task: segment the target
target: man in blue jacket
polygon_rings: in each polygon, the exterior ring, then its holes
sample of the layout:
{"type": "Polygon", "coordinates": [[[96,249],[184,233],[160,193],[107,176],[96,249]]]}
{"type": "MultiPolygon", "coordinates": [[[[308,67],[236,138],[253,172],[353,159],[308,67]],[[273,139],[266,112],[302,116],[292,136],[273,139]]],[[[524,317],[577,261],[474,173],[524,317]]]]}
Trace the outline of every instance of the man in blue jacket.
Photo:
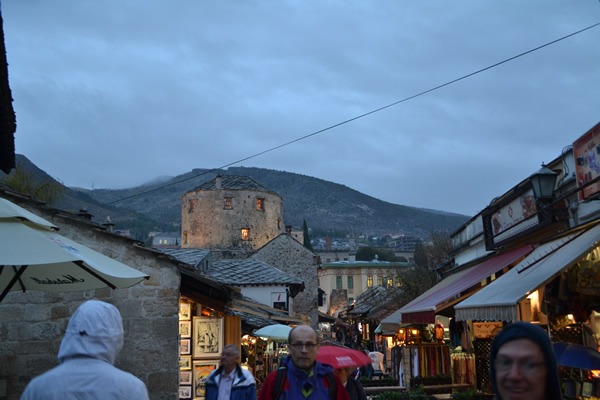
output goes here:
{"type": "Polygon", "coordinates": [[[217,370],[213,371],[207,379],[205,386],[205,400],[256,400],[256,383],[254,378],[249,371],[240,367],[240,348],[236,345],[231,344],[224,346],[220,361],[220,366],[217,370]]]}
{"type": "Polygon", "coordinates": [[[316,358],[318,351],[318,334],[313,328],[307,325],[300,325],[295,327],[290,331],[288,339],[290,350],[290,356],[285,359],[279,369],[270,373],[262,387],[259,400],[323,400],[327,399],[334,400],[349,400],[348,394],[340,379],[334,375],[332,366],[318,362],[316,358]]]}

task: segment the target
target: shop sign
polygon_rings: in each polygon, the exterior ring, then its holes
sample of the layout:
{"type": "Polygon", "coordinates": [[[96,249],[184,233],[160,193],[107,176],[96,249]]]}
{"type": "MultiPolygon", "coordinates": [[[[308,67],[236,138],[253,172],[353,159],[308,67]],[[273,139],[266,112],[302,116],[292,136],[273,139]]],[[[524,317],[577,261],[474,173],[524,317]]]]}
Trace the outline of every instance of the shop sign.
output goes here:
{"type": "Polygon", "coordinates": [[[597,196],[600,191],[600,156],[600,122],[573,143],[573,152],[575,160],[575,169],[579,191],[579,200],[583,201],[597,196]],[[599,180],[597,183],[593,181],[599,180]]]}
{"type": "Polygon", "coordinates": [[[494,337],[502,328],[502,322],[473,322],[473,329],[474,337],[478,339],[489,339],[494,337]]]}
{"type": "Polygon", "coordinates": [[[541,217],[537,212],[536,200],[531,187],[529,188],[504,205],[482,216],[483,217],[484,231],[486,242],[486,248],[492,249],[501,244],[540,227],[541,217]]]}
{"type": "Polygon", "coordinates": [[[287,310],[287,297],[285,292],[271,292],[271,296],[272,306],[274,308],[283,310],[287,310]]]}

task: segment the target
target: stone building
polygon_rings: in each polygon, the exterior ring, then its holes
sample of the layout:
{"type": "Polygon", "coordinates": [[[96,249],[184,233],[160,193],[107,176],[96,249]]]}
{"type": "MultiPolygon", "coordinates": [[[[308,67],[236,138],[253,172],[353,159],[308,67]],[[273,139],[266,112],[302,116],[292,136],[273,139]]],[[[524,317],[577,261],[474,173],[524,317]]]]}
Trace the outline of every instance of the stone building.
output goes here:
{"type": "Polygon", "coordinates": [[[281,234],[254,253],[251,257],[264,261],[273,266],[303,281],[305,289],[294,297],[293,308],[293,315],[297,317],[301,317],[305,318],[305,322],[316,328],[318,324],[318,284],[317,273],[318,265],[316,255],[290,236],[289,234],[281,234]]]}
{"type": "Polygon", "coordinates": [[[318,271],[319,286],[324,292],[324,301],[319,311],[330,314],[334,314],[346,303],[351,303],[362,293],[375,286],[390,287],[397,287],[401,282],[399,278],[403,271],[413,267],[414,263],[404,262],[393,262],[381,261],[375,259],[371,261],[339,261],[326,263],[322,263],[318,271]]]}
{"type": "Polygon", "coordinates": [[[0,196],[17,204],[49,221],[60,229],[58,233],[107,256],[149,275],[150,279],[126,289],[102,289],[79,292],[54,293],[37,291],[9,292],[0,304],[0,399],[17,400],[30,379],[57,365],[57,353],[68,321],[75,310],[83,302],[90,299],[102,300],[117,306],[123,316],[126,343],[117,360],[118,367],[134,374],[146,383],[152,400],[176,399],[179,386],[179,320],[180,300],[184,298],[201,305],[202,309],[224,320],[225,340],[232,343],[241,339],[241,317],[232,315],[230,306],[233,289],[203,276],[192,266],[178,261],[153,249],[145,247],[136,241],[107,231],[101,226],[79,216],[55,209],[0,187],[0,196]]]}
{"type": "Polygon", "coordinates": [[[251,252],[261,247],[280,234],[284,232],[282,198],[277,194],[268,190],[250,178],[238,176],[219,175],[214,179],[209,181],[182,196],[182,248],[208,248],[212,249],[233,248],[238,250],[251,252]]]}
{"type": "Polygon", "coordinates": [[[261,260],[303,282],[304,290],[299,293],[287,293],[294,300],[289,315],[304,318],[305,322],[317,327],[318,319],[317,302],[318,298],[317,263],[317,256],[292,237],[292,229],[283,224],[283,201],[277,193],[270,191],[249,177],[223,175],[207,182],[182,196],[182,248],[209,248],[216,259],[238,259],[250,257],[261,260]]]}

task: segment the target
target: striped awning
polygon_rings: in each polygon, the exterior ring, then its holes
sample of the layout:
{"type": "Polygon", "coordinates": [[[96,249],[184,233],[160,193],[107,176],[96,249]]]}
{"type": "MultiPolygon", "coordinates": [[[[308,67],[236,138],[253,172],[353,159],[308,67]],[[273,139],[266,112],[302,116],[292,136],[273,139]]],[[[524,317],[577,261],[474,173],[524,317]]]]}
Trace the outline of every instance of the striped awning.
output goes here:
{"type": "Polygon", "coordinates": [[[519,320],[518,303],[532,292],[553,279],[564,270],[571,266],[595,247],[600,238],[600,223],[593,227],[575,232],[539,246],[521,262],[505,274],[469,298],[455,305],[456,319],[461,320],[500,321],[514,321],[519,320]]]}
{"type": "Polygon", "coordinates": [[[478,284],[504,268],[515,263],[527,255],[533,248],[528,245],[492,257],[474,266],[458,272],[449,276],[415,299],[386,318],[381,322],[394,323],[419,323],[424,324],[435,323],[435,315],[442,310],[453,305],[461,299],[461,295],[468,290],[470,294],[479,289],[478,284]]]}

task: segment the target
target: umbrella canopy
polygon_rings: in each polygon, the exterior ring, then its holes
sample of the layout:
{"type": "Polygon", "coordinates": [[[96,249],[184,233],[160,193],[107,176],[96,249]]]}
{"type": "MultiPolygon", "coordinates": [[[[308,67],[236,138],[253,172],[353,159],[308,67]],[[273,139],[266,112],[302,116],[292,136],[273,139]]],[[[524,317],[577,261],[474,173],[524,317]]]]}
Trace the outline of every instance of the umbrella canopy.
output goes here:
{"type": "Polygon", "coordinates": [[[29,226],[51,230],[58,230],[57,227],[48,221],[13,203],[3,198],[0,198],[0,221],[21,221],[29,226]]]}
{"type": "Polygon", "coordinates": [[[600,370],[600,353],[594,349],[584,346],[571,343],[561,342],[552,344],[558,364],[562,366],[588,370],[600,370]]]}
{"type": "Polygon", "coordinates": [[[357,367],[367,365],[371,363],[370,357],[363,352],[343,346],[331,345],[325,345],[320,347],[317,356],[317,360],[322,363],[328,364],[336,368],[357,367]]]}
{"type": "Polygon", "coordinates": [[[126,288],[150,277],[147,275],[55,232],[56,227],[49,222],[5,199],[0,199],[0,302],[11,290],[35,290],[53,292],[80,291],[103,288],[126,288]]]}
{"type": "Polygon", "coordinates": [[[278,340],[287,340],[290,331],[293,328],[287,325],[279,324],[275,324],[273,325],[268,325],[253,332],[255,336],[261,337],[278,340]]]}

